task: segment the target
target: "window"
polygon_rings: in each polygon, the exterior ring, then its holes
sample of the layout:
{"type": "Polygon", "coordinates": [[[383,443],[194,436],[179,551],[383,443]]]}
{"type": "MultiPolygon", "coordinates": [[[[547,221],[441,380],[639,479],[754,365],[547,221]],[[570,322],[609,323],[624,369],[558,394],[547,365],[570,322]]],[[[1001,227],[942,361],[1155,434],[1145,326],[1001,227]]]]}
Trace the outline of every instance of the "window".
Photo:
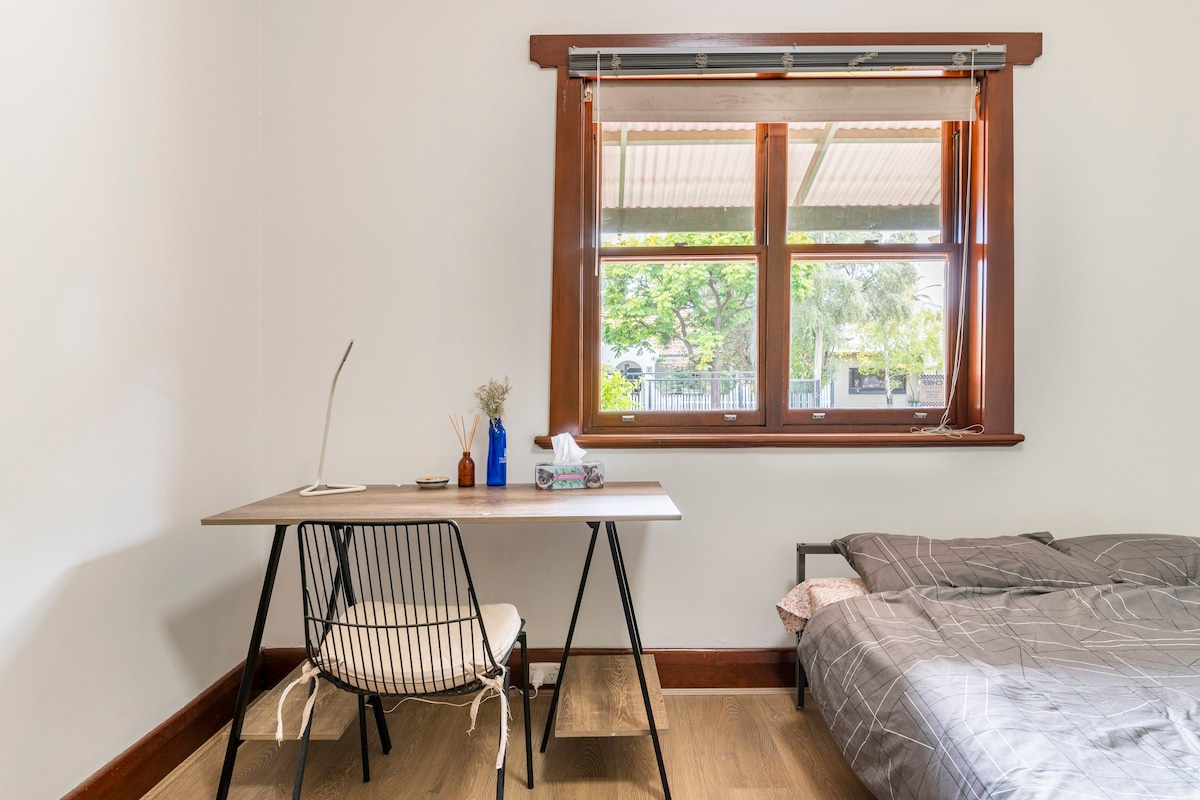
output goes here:
{"type": "Polygon", "coordinates": [[[772,35],[728,37],[739,51],[667,36],[531,37],[531,58],[558,71],[550,433],[570,432],[585,446],[663,446],[1014,444],[1012,336],[1012,65],[1031,63],[1040,53],[1040,34],[969,35],[772,35]],[[1004,45],[986,70],[964,71],[961,58],[927,74],[837,75],[823,62],[821,76],[745,77],[768,72],[773,61],[826,59],[839,48],[920,67],[924,49],[952,51],[966,39],[1004,45]],[[716,75],[638,78],[681,54],[686,63],[716,68],[716,75]],[[955,428],[981,427],[984,433],[964,438],[913,432],[944,421],[955,428]]]}

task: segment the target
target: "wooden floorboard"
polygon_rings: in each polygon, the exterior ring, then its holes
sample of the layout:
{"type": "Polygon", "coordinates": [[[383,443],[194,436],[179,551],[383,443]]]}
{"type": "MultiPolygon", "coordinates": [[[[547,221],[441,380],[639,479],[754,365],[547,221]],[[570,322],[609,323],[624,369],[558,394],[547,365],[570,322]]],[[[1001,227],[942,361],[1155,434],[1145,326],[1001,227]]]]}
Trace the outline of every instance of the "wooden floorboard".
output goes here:
{"type": "MultiPolygon", "coordinates": [[[[797,713],[792,693],[668,695],[663,699],[673,727],[661,737],[673,798],[687,800],[873,800],[836,749],[815,706],[797,713]]],[[[494,699],[484,702],[474,734],[467,734],[469,710],[406,702],[387,715],[394,749],[387,757],[381,753],[372,722],[370,740],[371,783],[362,784],[357,724],[339,740],[310,744],[303,800],[388,800],[417,797],[490,800],[496,794],[494,765],[498,730],[498,702],[494,699]]],[[[521,701],[514,691],[506,795],[513,800],[660,800],[662,792],[650,738],[642,737],[551,739],[546,754],[536,752],[550,703],[548,692],[532,700],[535,789],[527,790],[521,701]]],[[[290,796],[297,755],[297,743],[247,741],[240,750],[229,800],[276,800],[290,796]]],[[[211,800],[215,792],[224,750],[225,731],[215,736],[148,793],[142,800],[211,800]]]]}
{"type": "MultiPolygon", "coordinates": [[[[556,737],[649,736],[650,730],[633,657],[629,655],[572,656],[568,671],[561,686],[561,695],[555,721],[556,737]]],[[[642,655],[642,662],[656,728],[660,733],[669,729],[669,716],[666,712],[653,655],[642,655]]]]}
{"type": "MultiPolygon", "coordinates": [[[[249,708],[243,724],[242,739],[274,741],[278,724],[280,699],[287,690],[282,713],[284,738],[294,738],[299,735],[303,709],[309,697],[309,680],[300,681],[288,691],[288,687],[302,675],[302,666],[297,666],[280,682],[249,708]]],[[[320,678],[312,715],[311,740],[339,740],[358,720],[358,696],[342,690],[325,680],[320,678]]]]}

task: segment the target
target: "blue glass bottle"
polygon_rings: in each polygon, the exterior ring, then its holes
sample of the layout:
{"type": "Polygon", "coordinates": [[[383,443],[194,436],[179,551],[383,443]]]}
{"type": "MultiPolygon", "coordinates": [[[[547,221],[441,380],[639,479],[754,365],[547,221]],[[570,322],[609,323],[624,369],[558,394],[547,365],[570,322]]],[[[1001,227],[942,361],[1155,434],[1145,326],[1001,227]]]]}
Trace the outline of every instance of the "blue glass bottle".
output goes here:
{"type": "Polygon", "coordinates": [[[500,418],[492,418],[489,425],[488,435],[487,486],[506,486],[506,432],[500,418]]]}

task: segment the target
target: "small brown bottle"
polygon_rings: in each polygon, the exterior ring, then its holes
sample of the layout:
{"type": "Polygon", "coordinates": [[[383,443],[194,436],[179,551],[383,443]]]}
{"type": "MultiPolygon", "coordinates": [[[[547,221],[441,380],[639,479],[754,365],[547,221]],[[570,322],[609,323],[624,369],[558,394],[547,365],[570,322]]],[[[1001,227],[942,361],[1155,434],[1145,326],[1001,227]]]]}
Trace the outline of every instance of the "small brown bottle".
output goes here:
{"type": "Polygon", "coordinates": [[[462,457],[458,463],[458,477],[457,486],[464,488],[474,487],[475,483],[475,464],[469,451],[464,451],[462,457]]]}

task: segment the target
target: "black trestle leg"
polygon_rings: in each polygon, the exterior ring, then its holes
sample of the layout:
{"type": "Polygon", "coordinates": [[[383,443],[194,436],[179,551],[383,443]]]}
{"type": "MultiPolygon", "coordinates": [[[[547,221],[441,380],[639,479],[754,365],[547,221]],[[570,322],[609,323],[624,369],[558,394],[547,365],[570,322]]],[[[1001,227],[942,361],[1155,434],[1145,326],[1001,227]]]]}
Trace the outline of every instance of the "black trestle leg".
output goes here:
{"type": "Polygon", "coordinates": [[[256,664],[260,654],[260,646],[285,537],[287,525],[276,525],[275,531],[261,591],[258,608],[250,639],[247,655],[236,701],[216,796],[216,800],[227,800],[230,788],[238,748],[242,742],[241,735],[245,714],[251,695],[256,664]]]}
{"type": "Polygon", "coordinates": [[[540,751],[545,753],[556,715],[558,702],[560,695],[559,691],[565,680],[566,668],[576,625],[595,547],[598,537],[600,522],[589,522],[592,533],[584,563],[576,599],[560,663],[558,680],[552,693],[550,707],[541,744],[540,751]]]}
{"type": "Polygon", "coordinates": [[[662,783],[664,800],[672,800],[657,727],[654,717],[642,660],[643,652],[626,571],[624,565],[615,522],[607,522],[606,527],[618,585],[618,590],[624,610],[633,652],[633,657],[642,695],[653,747],[662,783]]]}
{"type": "MultiPolygon", "coordinates": [[[[305,768],[307,753],[315,710],[310,716],[302,734],[299,748],[293,794],[293,800],[300,800],[305,768]]],[[[309,694],[310,698],[316,689],[316,678],[310,679],[309,694]]]]}

